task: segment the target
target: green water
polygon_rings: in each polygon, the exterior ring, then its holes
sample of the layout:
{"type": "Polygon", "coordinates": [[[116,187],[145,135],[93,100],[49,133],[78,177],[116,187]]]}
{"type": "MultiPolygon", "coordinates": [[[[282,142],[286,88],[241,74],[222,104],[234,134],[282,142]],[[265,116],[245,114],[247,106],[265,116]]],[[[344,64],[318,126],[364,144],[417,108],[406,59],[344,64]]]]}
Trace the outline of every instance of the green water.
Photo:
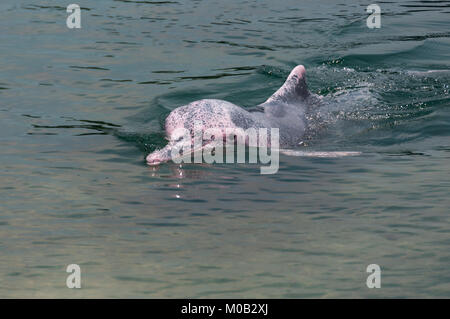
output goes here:
{"type": "Polygon", "coordinates": [[[366,27],[368,1],[187,1],[80,1],[82,29],[68,30],[64,1],[3,0],[0,4],[0,292],[0,297],[169,297],[277,298],[322,297],[450,297],[449,165],[450,155],[450,1],[415,1],[379,2],[382,12],[380,30],[366,27]],[[296,64],[305,64],[310,91],[323,96],[323,105],[310,123],[311,129],[299,151],[360,151],[362,156],[341,158],[306,158],[281,155],[279,173],[261,176],[256,165],[163,165],[154,169],[145,165],[144,156],[165,144],[162,123],[170,110],[200,98],[219,98],[247,107],[261,103],[279,87],[296,64]],[[76,263],[82,268],[82,289],[66,288],[67,265],[76,263]],[[382,268],[382,289],[368,289],[366,267],[374,262],[382,268]]]}

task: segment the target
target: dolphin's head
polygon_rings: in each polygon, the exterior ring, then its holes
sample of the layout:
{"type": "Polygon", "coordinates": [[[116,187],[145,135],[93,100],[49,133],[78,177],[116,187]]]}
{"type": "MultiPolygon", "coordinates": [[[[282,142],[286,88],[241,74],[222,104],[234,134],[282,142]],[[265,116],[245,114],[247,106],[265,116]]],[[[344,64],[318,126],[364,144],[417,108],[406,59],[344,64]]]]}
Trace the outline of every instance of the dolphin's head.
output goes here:
{"type": "Polygon", "coordinates": [[[297,65],[290,73],[285,82],[266,102],[267,103],[280,101],[281,102],[289,103],[294,102],[301,101],[307,98],[310,94],[307,88],[306,79],[306,68],[302,65],[297,65]]]}
{"type": "Polygon", "coordinates": [[[178,163],[184,160],[187,160],[188,156],[190,160],[190,151],[193,144],[193,140],[188,129],[178,128],[171,133],[169,137],[169,143],[163,148],[155,151],[151,153],[146,157],[146,161],[148,165],[153,166],[158,165],[165,162],[172,161],[178,163]]]}
{"type": "Polygon", "coordinates": [[[161,163],[169,161],[171,158],[171,150],[169,145],[159,150],[156,150],[148,155],[146,158],[146,161],[148,165],[153,166],[161,164],[161,163]]]}

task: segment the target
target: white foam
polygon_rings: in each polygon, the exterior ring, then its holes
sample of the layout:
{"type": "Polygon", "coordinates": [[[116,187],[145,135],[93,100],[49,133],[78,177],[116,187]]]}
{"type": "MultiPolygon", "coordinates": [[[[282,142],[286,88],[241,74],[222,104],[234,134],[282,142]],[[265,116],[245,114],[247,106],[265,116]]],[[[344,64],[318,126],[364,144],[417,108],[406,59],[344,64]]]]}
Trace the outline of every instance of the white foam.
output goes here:
{"type": "Polygon", "coordinates": [[[324,151],[301,151],[295,150],[283,149],[279,152],[285,155],[291,156],[302,157],[308,157],[329,158],[334,158],[352,156],[358,156],[362,154],[361,152],[353,151],[332,151],[328,152],[324,151]]]}

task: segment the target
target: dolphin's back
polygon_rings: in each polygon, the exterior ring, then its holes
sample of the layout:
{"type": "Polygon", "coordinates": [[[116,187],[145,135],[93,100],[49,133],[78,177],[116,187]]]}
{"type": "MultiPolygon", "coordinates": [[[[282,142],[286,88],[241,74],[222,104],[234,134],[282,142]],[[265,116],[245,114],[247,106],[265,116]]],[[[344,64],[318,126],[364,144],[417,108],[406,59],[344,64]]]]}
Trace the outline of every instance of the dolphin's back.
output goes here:
{"type": "Polygon", "coordinates": [[[180,128],[184,128],[193,132],[194,126],[200,124],[202,129],[215,128],[229,128],[240,127],[246,129],[250,127],[264,127],[268,125],[268,121],[264,120],[264,116],[259,117],[232,103],[223,100],[215,99],[202,99],[180,107],[172,111],[166,119],[165,124],[166,132],[169,138],[175,129],[180,128]]]}

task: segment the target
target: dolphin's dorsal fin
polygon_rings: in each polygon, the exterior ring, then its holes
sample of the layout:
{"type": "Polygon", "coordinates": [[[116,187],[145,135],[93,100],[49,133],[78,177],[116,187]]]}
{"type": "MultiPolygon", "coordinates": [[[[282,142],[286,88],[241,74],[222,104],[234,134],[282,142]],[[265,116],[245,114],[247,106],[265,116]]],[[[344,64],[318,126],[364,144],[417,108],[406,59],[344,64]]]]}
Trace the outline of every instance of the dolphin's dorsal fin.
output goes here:
{"type": "Polygon", "coordinates": [[[306,79],[306,71],[304,65],[297,65],[291,72],[287,78],[285,82],[265,103],[278,102],[282,102],[286,103],[293,102],[307,98],[310,94],[307,88],[306,79]]]}

